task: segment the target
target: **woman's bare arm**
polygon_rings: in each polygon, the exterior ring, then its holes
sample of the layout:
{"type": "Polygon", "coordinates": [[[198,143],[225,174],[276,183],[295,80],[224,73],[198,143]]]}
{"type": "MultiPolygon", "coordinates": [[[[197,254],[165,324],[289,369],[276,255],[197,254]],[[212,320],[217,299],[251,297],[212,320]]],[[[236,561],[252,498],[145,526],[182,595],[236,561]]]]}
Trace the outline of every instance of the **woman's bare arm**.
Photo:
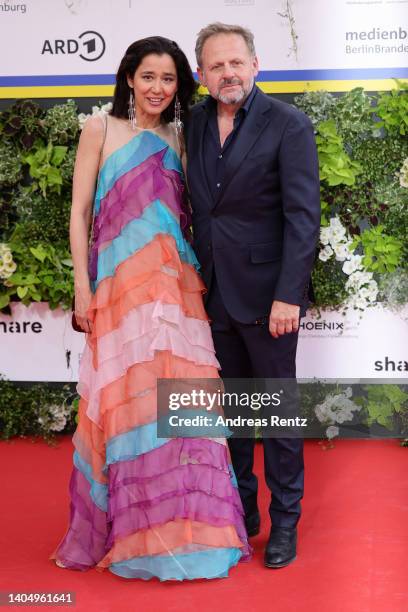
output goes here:
{"type": "Polygon", "coordinates": [[[89,117],[84,126],[80,138],[75,163],[73,179],[72,204],[70,222],[70,243],[74,269],[75,289],[75,314],[78,324],[86,331],[91,331],[91,326],[86,316],[92,297],[88,272],[88,236],[92,213],[93,202],[102,146],[104,138],[104,127],[100,116],[89,117]]]}

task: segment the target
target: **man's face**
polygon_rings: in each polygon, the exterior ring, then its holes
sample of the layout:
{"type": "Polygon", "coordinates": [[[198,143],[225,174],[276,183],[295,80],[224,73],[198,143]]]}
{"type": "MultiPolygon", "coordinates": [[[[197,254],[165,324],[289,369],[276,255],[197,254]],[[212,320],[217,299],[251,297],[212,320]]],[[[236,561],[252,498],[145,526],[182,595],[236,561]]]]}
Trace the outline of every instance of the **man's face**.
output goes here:
{"type": "Polygon", "coordinates": [[[225,104],[237,104],[244,100],[252,89],[255,77],[258,73],[258,61],[256,57],[252,57],[243,37],[237,34],[216,34],[207,39],[202,50],[202,66],[197,69],[201,84],[207,87],[211,96],[225,104]]]}

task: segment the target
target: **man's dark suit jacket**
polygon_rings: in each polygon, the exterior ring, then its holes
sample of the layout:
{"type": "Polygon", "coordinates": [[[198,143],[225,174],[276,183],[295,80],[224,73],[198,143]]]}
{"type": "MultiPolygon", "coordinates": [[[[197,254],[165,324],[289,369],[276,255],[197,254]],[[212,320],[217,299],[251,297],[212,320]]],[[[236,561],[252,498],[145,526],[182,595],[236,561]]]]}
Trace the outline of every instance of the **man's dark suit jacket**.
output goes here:
{"type": "Polygon", "coordinates": [[[313,265],[320,224],[320,205],[318,159],[312,124],[306,115],[289,105],[267,96],[258,89],[249,110],[233,142],[223,182],[217,199],[213,199],[207,181],[203,157],[203,140],[208,117],[204,101],[193,107],[186,134],[187,156],[187,178],[193,212],[194,248],[202,268],[201,272],[206,286],[210,287],[214,269],[223,301],[230,315],[240,323],[254,323],[256,319],[269,315],[273,299],[299,305],[303,316],[309,300],[310,273],[313,265]]]}

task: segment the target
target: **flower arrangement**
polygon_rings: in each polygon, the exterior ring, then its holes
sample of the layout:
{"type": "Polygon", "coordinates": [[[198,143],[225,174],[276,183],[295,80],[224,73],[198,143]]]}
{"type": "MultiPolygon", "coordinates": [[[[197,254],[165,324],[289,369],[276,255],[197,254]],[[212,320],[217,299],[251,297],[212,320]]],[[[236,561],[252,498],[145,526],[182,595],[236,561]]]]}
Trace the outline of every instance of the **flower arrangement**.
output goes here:
{"type": "Polygon", "coordinates": [[[319,421],[323,424],[327,425],[326,434],[328,440],[331,440],[339,434],[339,427],[335,424],[341,424],[347,421],[352,421],[354,416],[354,412],[360,412],[361,406],[355,403],[350,399],[352,396],[352,391],[351,387],[347,387],[344,391],[335,394],[329,393],[323,402],[315,406],[315,413],[319,421]]]}
{"type": "Polygon", "coordinates": [[[326,92],[308,92],[295,98],[296,106],[308,114],[315,127],[320,169],[322,214],[319,250],[312,276],[316,299],[315,308],[335,308],[346,312],[349,308],[361,311],[380,302],[395,309],[403,307],[408,301],[408,141],[406,134],[408,90],[406,85],[397,82],[397,89],[374,96],[366,94],[361,87],[338,97],[326,92]]]}
{"type": "Polygon", "coordinates": [[[400,170],[397,174],[399,178],[399,182],[401,187],[408,189],[408,159],[407,157],[404,161],[400,170]]]}
{"type": "MultiPolygon", "coordinates": [[[[379,302],[398,310],[408,302],[408,141],[406,137],[407,87],[399,83],[395,90],[375,96],[366,94],[360,87],[339,97],[326,92],[308,92],[295,98],[295,104],[309,115],[315,127],[320,169],[322,213],[320,243],[312,276],[316,299],[315,308],[357,309],[361,311],[379,302]]],[[[52,308],[58,306],[69,307],[73,290],[72,265],[69,252],[68,235],[72,175],[79,134],[87,118],[101,111],[110,112],[111,102],[92,106],[90,114],[79,113],[72,99],[45,110],[32,101],[24,100],[15,103],[0,114],[0,132],[2,139],[0,150],[0,241],[8,247],[0,261],[0,309],[7,311],[10,301],[21,299],[26,303],[35,300],[48,301],[52,308]]]]}
{"type": "Polygon", "coordinates": [[[334,257],[336,261],[342,262],[342,271],[347,278],[345,284],[345,288],[348,296],[343,305],[346,309],[350,307],[354,309],[363,310],[368,306],[376,302],[378,291],[378,286],[373,277],[373,273],[367,270],[364,265],[363,256],[355,253],[353,246],[353,241],[337,216],[330,219],[329,225],[321,228],[320,237],[320,242],[322,246],[318,256],[321,261],[325,262],[334,257]]]}
{"type": "Polygon", "coordinates": [[[91,113],[89,114],[81,113],[78,115],[79,129],[82,130],[85,123],[88,118],[97,114],[101,111],[103,111],[107,113],[112,109],[112,104],[110,101],[109,103],[96,105],[92,106],[91,113]]]}
{"type": "MultiPolygon", "coordinates": [[[[400,435],[408,434],[408,394],[406,385],[396,384],[381,384],[363,385],[357,384],[341,390],[338,385],[320,383],[305,384],[307,388],[304,393],[302,387],[302,400],[305,395],[302,408],[309,416],[311,422],[314,416],[325,428],[326,439],[320,442],[324,450],[334,447],[333,441],[340,433],[340,425],[354,422],[357,431],[364,431],[364,435],[368,436],[372,427],[375,436],[381,435],[381,431],[396,432],[400,435]],[[360,425],[364,425],[364,430],[360,430],[360,425]]],[[[406,446],[406,439],[401,439],[401,445],[406,446]]]]}
{"type": "Polygon", "coordinates": [[[63,405],[51,405],[41,406],[39,410],[38,422],[42,428],[50,432],[63,432],[72,414],[72,410],[71,406],[62,404],[63,405]]]}
{"type": "Polygon", "coordinates": [[[73,167],[80,127],[75,103],[71,100],[44,111],[36,102],[19,100],[0,114],[0,185],[2,193],[0,201],[0,240],[2,244],[0,283],[0,310],[9,312],[10,301],[20,300],[27,305],[32,301],[47,301],[52,309],[61,306],[69,309],[73,292],[73,278],[68,239],[73,167]]]}
{"type": "Polygon", "coordinates": [[[50,442],[54,439],[57,433],[73,431],[76,421],[78,406],[78,399],[73,385],[66,384],[58,387],[42,383],[37,383],[30,385],[24,385],[4,379],[0,376],[0,439],[8,439],[14,436],[40,436],[50,442]]]}

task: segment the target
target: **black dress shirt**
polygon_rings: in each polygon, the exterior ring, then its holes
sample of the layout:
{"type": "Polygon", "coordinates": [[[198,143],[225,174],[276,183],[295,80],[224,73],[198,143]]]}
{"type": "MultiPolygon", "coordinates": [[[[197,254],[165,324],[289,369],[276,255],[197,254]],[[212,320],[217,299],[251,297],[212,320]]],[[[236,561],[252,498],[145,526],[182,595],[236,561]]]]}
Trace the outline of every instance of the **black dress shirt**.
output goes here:
{"type": "Polygon", "coordinates": [[[203,151],[205,171],[210,191],[215,201],[217,200],[219,191],[222,185],[225,169],[232,147],[233,142],[250,109],[253,100],[257,92],[255,84],[244,104],[238,110],[234,118],[233,129],[225,141],[223,146],[221,146],[218,126],[217,113],[217,101],[210,97],[208,99],[205,107],[208,114],[208,122],[204,136],[204,151],[203,151]]]}

